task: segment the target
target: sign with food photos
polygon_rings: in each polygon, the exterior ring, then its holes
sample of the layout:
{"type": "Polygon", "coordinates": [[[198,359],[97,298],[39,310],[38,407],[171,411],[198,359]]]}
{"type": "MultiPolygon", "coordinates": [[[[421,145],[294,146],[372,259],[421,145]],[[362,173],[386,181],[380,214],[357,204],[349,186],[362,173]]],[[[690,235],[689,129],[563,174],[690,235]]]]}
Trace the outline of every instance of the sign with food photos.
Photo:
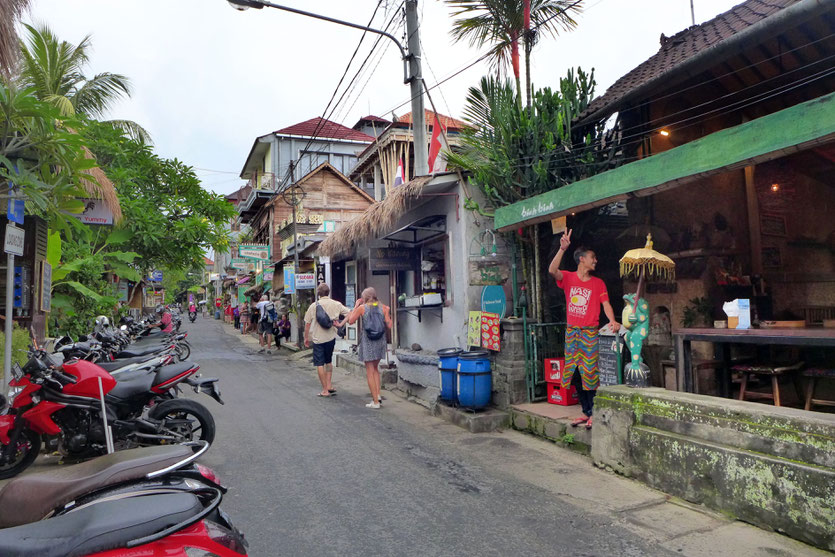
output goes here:
{"type": "Polygon", "coordinates": [[[499,314],[486,312],[482,312],[481,317],[481,346],[486,349],[494,351],[500,351],[500,318],[499,314]]]}

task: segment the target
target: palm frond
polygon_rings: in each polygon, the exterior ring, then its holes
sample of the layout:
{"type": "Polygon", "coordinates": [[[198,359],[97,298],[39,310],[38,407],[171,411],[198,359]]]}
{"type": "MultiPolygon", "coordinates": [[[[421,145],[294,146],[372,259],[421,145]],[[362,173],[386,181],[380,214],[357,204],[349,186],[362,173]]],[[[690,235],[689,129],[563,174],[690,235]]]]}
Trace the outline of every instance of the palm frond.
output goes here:
{"type": "Polygon", "coordinates": [[[100,118],[110,107],[116,101],[125,96],[129,97],[131,93],[131,86],[128,78],[120,74],[106,72],[98,74],[91,79],[84,81],[80,88],[75,91],[71,98],[76,111],[81,114],[94,118],[100,118]]]}
{"type": "Polygon", "coordinates": [[[28,11],[30,4],[30,0],[0,0],[0,71],[6,77],[10,76],[18,58],[19,52],[18,36],[15,26],[23,14],[28,11]]]}
{"type": "Polygon", "coordinates": [[[125,133],[129,137],[134,140],[147,145],[153,145],[153,142],[150,133],[139,124],[130,120],[109,120],[104,122],[125,133]]]}

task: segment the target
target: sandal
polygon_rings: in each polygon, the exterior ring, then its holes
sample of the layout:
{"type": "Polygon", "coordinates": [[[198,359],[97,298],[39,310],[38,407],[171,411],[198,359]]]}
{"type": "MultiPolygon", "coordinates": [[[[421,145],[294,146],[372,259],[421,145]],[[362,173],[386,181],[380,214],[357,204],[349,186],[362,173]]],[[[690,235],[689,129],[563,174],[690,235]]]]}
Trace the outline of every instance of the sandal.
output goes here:
{"type": "Polygon", "coordinates": [[[331,396],[331,394],[330,393],[326,394],[321,392],[317,394],[318,397],[322,397],[326,398],[331,396]]]}
{"type": "Polygon", "coordinates": [[[592,429],[593,417],[589,417],[589,418],[586,423],[585,427],[587,430],[591,430],[592,429]]]}
{"type": "Polygon", "coordinates": [[[590,420],[590,418],[585,416],[583,416],[572,421],[570,425],[573,427],[576,427],[580,425],[584,424],[590,420]]]}
{"type": "Polygon", "coordinates": [[[337,392],[336,389],[328,389],[328,393],[331,394],[335,394],[337,392]]]}

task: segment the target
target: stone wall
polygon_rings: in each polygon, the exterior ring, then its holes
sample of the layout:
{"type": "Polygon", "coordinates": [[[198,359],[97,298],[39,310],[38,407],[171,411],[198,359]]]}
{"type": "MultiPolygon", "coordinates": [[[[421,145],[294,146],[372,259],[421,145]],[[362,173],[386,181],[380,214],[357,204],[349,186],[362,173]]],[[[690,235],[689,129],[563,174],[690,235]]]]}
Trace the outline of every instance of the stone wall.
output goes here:
{"type": "Polygon", "coordinates": [[[523,321],[519,319],[504,319],[501,323],[501,351],[495,354],[492,367],[493,395],[493,404],[499,408],[504,409],[513,404],[528,402],[526,382],[523,321]]]}
{"type": "Polygon", "coordinates": [[[397,387],[408,395],[416,397],[428,403],[434,403],[440,393],[440,383],[438,366],[439,360],[434,351],[425,350],[417,351],[405,349],[398,349],[394,352],[397,359],[397,387]]]}
{"type": "Polygon", "coordinates": [[[623,386],[601,388],[595,400],[595,421],[592,454],[595,463],[641,480],[656,488],[694,503],[702,504],[760,527],[771,529],[828,550],[835,550],[835,416],[782,407],[655,389],[633,389],[623,386]]]}

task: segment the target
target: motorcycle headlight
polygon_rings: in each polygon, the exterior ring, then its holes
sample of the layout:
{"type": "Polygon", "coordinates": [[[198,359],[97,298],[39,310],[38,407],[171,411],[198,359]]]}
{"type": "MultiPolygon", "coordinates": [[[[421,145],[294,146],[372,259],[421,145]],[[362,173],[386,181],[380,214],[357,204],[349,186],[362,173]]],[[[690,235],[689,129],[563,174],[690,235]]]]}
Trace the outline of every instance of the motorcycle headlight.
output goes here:
{"type": "Polygon", "coordinates": [[[23,371],[19,363],[15,362],[12,367],[12,371],[14,378],[20,380],[23,376],[23,371]]]}

